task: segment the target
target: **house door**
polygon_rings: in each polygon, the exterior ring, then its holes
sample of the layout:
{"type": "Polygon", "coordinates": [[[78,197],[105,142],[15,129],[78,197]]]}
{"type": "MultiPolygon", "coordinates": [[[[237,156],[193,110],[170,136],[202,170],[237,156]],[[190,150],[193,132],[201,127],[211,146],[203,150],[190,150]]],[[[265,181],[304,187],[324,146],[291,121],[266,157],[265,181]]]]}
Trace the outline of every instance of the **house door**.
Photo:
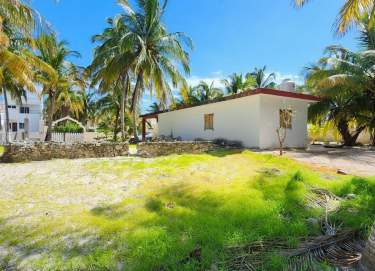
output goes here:
{"type": "Polygon", "coordinates": [[[18,130],[17,122],[13,122],[11,123],[10,124],[10,128],[12,132],[17,132],[18,130]]]}

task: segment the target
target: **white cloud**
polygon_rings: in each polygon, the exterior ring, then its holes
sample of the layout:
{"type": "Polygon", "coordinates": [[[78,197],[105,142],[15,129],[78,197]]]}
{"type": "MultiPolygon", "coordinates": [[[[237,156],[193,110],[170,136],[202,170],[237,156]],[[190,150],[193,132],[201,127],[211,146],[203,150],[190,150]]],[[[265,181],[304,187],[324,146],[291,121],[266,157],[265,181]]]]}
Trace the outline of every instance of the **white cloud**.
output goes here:
{"type": "Polygon", "coordinates": [[[225,86],[224,85],[222,82],[223,79],[226,78],[220,71],[214,73],[210,76],[203,77],[197,76],[192,76],[186,79],[190,87],[191,86],[195,86],[199,84],[202,81],[206,82],[208,84],[212,84],[210,83],[214,82],[214,86],[217,87],[221,88],[225,86]]]}

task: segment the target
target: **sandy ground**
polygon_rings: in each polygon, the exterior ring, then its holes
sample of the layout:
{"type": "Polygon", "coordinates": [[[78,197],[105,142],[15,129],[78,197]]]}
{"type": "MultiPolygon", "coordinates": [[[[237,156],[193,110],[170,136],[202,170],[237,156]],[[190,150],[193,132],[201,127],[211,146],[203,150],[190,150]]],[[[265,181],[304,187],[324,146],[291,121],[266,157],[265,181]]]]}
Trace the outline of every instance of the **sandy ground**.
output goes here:
{"type": "Polygon", "coordinates": [[[327,167],[336,171],[341,170],[349,174],[361,176],[375,176],[375,150],[370,150],[367,148],[341,148],[335,149],[329,148],[325,148],[321,146],[311,146],[305,151],[299,150],[287,151],[286,155],[301,162],[317,166],[327,167]]]}

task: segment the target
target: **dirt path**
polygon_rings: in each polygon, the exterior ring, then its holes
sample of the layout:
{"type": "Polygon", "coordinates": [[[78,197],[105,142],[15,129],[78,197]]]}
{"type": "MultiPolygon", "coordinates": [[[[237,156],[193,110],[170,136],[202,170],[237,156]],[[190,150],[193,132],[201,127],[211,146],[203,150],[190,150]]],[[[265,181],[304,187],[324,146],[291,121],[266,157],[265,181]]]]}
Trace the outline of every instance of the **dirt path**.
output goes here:
{"type": "Polygon", "coordinates": [[[330,168],[336,171],[340,169],[350,174],[361,176],[375,176],[375,150],[370,150],[362,148],[338,149],[329,149],[319,146],[312,146],[306,151],[288,151],[287,156],[302,162],[314,165],[319,166],[330,168]]]}

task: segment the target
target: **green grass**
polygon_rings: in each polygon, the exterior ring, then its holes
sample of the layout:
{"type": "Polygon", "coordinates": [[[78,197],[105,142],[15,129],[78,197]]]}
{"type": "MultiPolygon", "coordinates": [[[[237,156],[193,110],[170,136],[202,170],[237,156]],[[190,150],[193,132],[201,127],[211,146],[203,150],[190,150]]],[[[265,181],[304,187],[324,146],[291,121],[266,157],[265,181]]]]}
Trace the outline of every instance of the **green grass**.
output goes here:
{"type": "MultiPolygon", "coordinates": [[[[210,154],[194,155],[175,155],[153,159],[130,159],[87,162],[75,169],[72,162],[66,162],[71,166],[56,166],[52,173],[37,174],[31,171],[25,183],[16,183],[12,186],[13,196],[0,201],[5,207],[0,210],[0,247],[12,248],[11,253],[5,257],[0,252],[0,266],[6,267],[12,264],[35,270],[208,270],[212,264],[225,258],[225,246],[243,244],[259,240],[281,238],[295,246],[299,237],[318,234],[319,228],[308,226],[305,219],[320,216],[324,210],[307,208],[306,197],[312,187],[326,188],[340,196],[355,193],[357,198],[343,201],[341,208],[331,218],[343,223],[343,227],[355,229],[366,235],[375,217],[375,178],[361,178],[349,176],[340,176],[330,172],[320,172],[286,158],[249,152],[218,151],[210,154]],[[202,247],[202,264],[195,261],[183,261],[196,246],[202,247]],[[73,170],[77,171],[77,180],[69,177],[66,185],[57,186],[63,175],[73,170]],[[98,202],[94,206],[86,207],[86,197],[98,202]],[[22,217],[16,210],[27,209],[22,217]],[[91,178],[97,180],[91,185],[86,184],[91,178]],[[80,196],[85,203],[76,202],[80,196]],[[46,210],[52,214],[45,214],[46,210]]],[[[275,252],[270,252],[267,270],[280,270],[284,260],[275,252]]]]}
{"type": "Polygon", "coordinates": [[[4,146],[0,145],[0,155],[1,157],[4,152],[4,146]]]}

